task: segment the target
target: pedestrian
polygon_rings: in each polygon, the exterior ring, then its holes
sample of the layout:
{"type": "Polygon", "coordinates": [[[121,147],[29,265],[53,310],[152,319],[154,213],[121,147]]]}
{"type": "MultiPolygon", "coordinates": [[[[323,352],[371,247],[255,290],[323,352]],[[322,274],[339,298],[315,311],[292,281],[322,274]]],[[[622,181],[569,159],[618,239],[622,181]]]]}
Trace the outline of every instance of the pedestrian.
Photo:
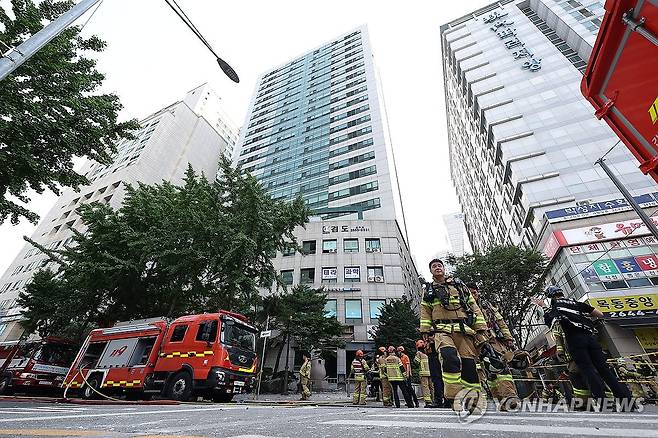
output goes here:
{"type": "Polygon", "coordinates": [[[379,374],[381,390],[383,406],[387,407],[392,406],[391,393],[391,386],[386,373],[386,348],[381,345],[378,349],[378,354],[376,358],[376,361],[379,374]]]}
{"type": "Polygon", "coordinates": [[[394,346],[388,346],[388,355],[386,358],[386,372],[392,391],[393,399],[396,407],[399,408],[400,404],[398,389],[401,389],[407,408],[413,408],[414,406],[406,389],[403,374],[401,370],[403,367],[400,359],[396,354],[396,350],[394,346]]]}
{"type": "Polygon", "coordinates": [[[486,397],[483,395],[476,368],[476,347],[486,341],[486,322],[478,306],[467,287],[458,279],[445,276],[443,261],[434,259],[428,264],[433,277],[432,283],[426,283],[420,310],[420,330],[425,340],[433,333],[435,345],[441,362],[444,387],[444,395],[455,411],[469,410],[470,412],[486,410],[486,397]]]}
{"type": "Polygon", "coordinates": [[[434,337],[433,335],[429,335],[426,345],[426,352],[428,356],[428,360],[430,369],[430,376],[432,383],[430,387],[432,394],[433,405],[438,408],[444,407],[443,384],[441,364],[438,356],[438,352],[435,347],[434,337]]]}
{"type": "Polygon", "coordinates": [[[405,350],[403,346],[397,346],[397,353],[400,358],[403,368],[403,372],[404,380],[406,387],[408,393],[415,407],[419,407],[419,402],[416,394],[413,387],[412,382],[412,371],[410,358],[406,355],[405,350]]]}
{"type": "Polygon", "coordinates": [[[366,405],[366,380],[365,373],[370,369],[363,357],[364,355],[362,350],[357,350],[351,366],[351,371],[354,375],[355,385],[353,396],[353,405],[366,405]]]}
{"type": "MultiPolygon", "coordinates": [[[[620,383],[608,365],[606,359],[595,335],[596,331],[593,322],[589,317],[600,318],[604,317],[602,313],[587,303],[565,298],[562,289],[557,286],[549,286],[546,291],[546,296],[551,300],[550,309],[545,315],[545,323],[550,327],[556,317],[563,330],[567,348],[578,368],[585,378],[591,392],[593,400],[598,404],[598,410],[602,410],[605,397],[605,385],[609,386],[617,402],[631,403],[631,394],[627,386],[620,383]]],[[[623,408],[632,409],[631,405],[627,405],[623,408]]]]}
{"type": "Polygon", "coordinates": [[[300,400],[307,400],[311,395],[310,386],[311,368],[311,364],[310,355],[307,353],[303,353],[303,363],[300,369],[300,378],[302,390],[302,395],[300,400]]]}
{"type": "MultiPolygon", "coordinates": [[[[497,308],[487,300],[480,297],[478,286],[473,282],[466,285],[480,308],[486,321],[487,327],[488,344],[492,347],[494,353],[501,366],[494,369],[490,366],[495,362],[491,360],[486,363],[479,363],[478,372],[481,384],[486,381],[492,396],[497,401],[500,410],[505,411],[516,408],[520,402],[515,384],[507,362],[512,357],[515,350],[515,343],[508,326],[497,308]]],[[[481,357],[481,348],[478,352],[478,357],[481,357]]]]}
{"type": "Polygon", "coordinates": [[[419,374],[421,390],[425,408],[434,408],[431,387],[432,386],[430,376],[429,360],[428,355],[424,352],[425,348],[425,343],[422,339],[416,341],[416,345],[417,351],[414,360],[419,365],[419,374]]]}

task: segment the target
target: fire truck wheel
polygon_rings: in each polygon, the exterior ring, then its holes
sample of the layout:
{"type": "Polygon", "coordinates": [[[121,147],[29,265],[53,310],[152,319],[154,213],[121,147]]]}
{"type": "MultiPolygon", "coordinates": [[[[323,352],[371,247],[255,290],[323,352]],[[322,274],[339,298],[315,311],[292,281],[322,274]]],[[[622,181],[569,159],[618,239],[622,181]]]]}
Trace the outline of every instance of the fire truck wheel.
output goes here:
{"type": "Polygon", "coordinates": [[[187,371],[179,371],[168,383],[165,394],[168,398],[179,401],[188,401],[192,394],[192,378],[187,371]]]}
{"type": "Polygon", "coordinates": [[[101,377],[97,374],[87,379],[87,384],[83,387],[81,395],[83,399],[87,399],[88,400],[93,399],[97,399],[100,397],[96,391],[98,391],[101,383],[101,377]]]}
{"type": "Polygon", "coordinates": [[[213,402],[218,403],[230,403],[233,398],[233,394],[217,393],[213,393],[212,398],[213,402]]]}
{"type": "Polygon", "coordinates": [[[12,394],[11,381],[11,377],[7,376],[5,377],[0,378],[0,395],[10,395],[12,394]]]}

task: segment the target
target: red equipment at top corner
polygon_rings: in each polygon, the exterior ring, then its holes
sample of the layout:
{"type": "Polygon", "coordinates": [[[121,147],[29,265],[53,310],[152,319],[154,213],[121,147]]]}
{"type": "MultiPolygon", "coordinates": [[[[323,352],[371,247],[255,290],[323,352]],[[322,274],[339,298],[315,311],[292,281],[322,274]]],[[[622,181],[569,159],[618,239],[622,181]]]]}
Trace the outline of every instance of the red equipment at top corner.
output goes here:
{"type": "Polygon", "coordinates": [[[589,60],[581,86],[581,92],[595,108],[597,117],[606,121],[640,162],[640,170],[658,182],[658,0],[607,0],[605,6],[606,12],[589,60]]]}

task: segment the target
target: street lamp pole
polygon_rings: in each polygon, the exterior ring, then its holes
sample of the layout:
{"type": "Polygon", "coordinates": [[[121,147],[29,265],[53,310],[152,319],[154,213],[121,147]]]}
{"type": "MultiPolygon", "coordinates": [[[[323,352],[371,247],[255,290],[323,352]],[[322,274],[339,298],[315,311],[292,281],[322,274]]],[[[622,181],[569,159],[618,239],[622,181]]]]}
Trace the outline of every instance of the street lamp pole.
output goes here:
{"type": "Polygon", "coordinates": [[[11,49],[0,58],[0,81],[4,79],[17,68],[25,62],[39,50],[47,44],[91,8],[101,0],[81,0],[68,11],[63,14],[26,40],[17,47],[11,49]]]}
{"type": "MultiPolygon", "coordinates": [[[[42,48],[78,19],[86,12],[102,0],[82,0],[67,11],[18,46],[10,49],[0,57],[0,82],[4,79],[42,48]]],[[[234,82],[239,83],[239,78],[236,72],[229,64],[219,57],[215,51],[181,10],[177,10],[168,0],[166,2],[179,17],[204,44],[215,57],[218,64],[222,71],[234,82]]]]}
{"type": "Polygon", "coordinates": [[[594,163],[598,164],[607,175],[622,194],[629,204],[638,215],[649,231],[654,237],[658,239],[658,229],[651,219],[638,204],[630,193],[608,166],[605,162],[603,156],[594,163]]]}

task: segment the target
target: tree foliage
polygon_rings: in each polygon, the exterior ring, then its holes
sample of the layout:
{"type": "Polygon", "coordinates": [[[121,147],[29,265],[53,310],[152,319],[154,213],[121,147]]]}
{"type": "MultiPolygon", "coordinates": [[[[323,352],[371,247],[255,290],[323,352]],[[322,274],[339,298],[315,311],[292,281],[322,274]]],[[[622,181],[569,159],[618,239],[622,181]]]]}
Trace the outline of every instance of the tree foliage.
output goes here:
{"type": "Polygon", "coordinates": [[[281,293],[272,294],[264,299],[264,311],[270,318],[269,328],[277,330],[279,334],[271,348],[278,348],[277,357],[274,371],[277,371],[282,353],[288,341],[292,340],[302,351],[322,350],[342,346],[342,326],[336,318],[326,316],[325,308],[327,301],[327,295],[320,289],[313,289],[307,285],[302,284],[294,287],[290,290],[285,290],[281,293]]]}
{"type": "Polygon", "coordinates": [[[543,274],[546,267],[546,259],[540,252],[510,245],[492,247],[482,254],[477,253],[459,258],[449,257],[449,263],[456,265],[454,275],[466,282],[474,282],[478,284],[481,297],[496,305],[512,331],[518,345],[523,346],[528,339],[521,339],[525,331],[521,329],[524,318],[531,305],[530,298],[537,294],[541,291],[543,274]]]}
{"type": "Polygon", "coordinates": [[[381,307],[381,313],[379,319],[379,325],[374,329],[373,334],[376,347],[403,346],[409,355],[415,350],[415,341],[420,338],[418,330],[419,324],[419,318],[413,309],[411,303],[408,298],[404,297],[400,299],[393,300],[381,307]]]}
{"type": "MultiPolygon", "coordinates": [[[[95,69],[96,61],[83,55],[88,52],[102,52],[106,44],[95,36],[84,38],[79,35],[80,27],[67,28],[0,83],[0,224],[10,217],[12,223],[18,223],[22,216],[36,224],[39,216],[20,204],[29,202],[28,189],[41,193],[47,188],[58,194],[61,186],[77,187],[88,182],[85,177],[75,172],[72,158],[86,156],[102,163],[108,163],[116,141],[123,137],[130,137],[129,132],[139,126],[135,121],[117,123],[117,115],[122,106],[117,95],[97,93],[105,76],[95,69]]],[[[0,42],[15,47],[42,28],[45,22],[51,21],[73,6],[73,1],[43,0],[36,5],[32,0],[11,0],[14,20],[0,7],[0,23],[5,27],[0,33],[0,42]]]]}
{"type": "Polygon", "coordinates": [[[117,321],[159,316],[177,316],[188,313],[215,311],[221,308],[251,314],[260,306],[259,287],[271,287],[278,277],[268,255],[295,240],[291,231],[307,221],[308,209],[301,197],[290,203],[273,200],[253,177],[232,168],[226,158],[220,161],[221,176],[215,181],[209,181],[189,167],[181,187],[167,182],[151,186],[127,187],[122,207],[115,212],[106,204],[94,203],[82,206],[79,211],[88,230],[83,234],[75,231],[74,243],[61,250],[50,250],[27,238],[60,266],[57,272],[41,272],[19,297],[19,304],[24,307],[25,325],[29,331],[37,331],[43,336],[52,334],[80,336],[92,326],[107,326],[117,321]]]}

